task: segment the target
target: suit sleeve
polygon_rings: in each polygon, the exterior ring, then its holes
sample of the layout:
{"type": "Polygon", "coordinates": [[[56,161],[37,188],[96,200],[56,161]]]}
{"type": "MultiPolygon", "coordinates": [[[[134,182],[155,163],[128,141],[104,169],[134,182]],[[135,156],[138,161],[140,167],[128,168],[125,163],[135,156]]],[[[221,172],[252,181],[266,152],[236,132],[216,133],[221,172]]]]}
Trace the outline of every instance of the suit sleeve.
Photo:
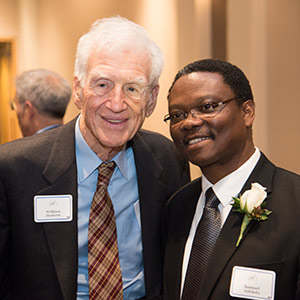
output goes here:
{"type": "Polygon", "coordinates": [[[1,177],[0,182],[0,299],[7,300],[9,299],[9,270],[11,246],[10,243],[10,223],[8,209],[6,201],[5,190],[3,180],[1,177]]]}

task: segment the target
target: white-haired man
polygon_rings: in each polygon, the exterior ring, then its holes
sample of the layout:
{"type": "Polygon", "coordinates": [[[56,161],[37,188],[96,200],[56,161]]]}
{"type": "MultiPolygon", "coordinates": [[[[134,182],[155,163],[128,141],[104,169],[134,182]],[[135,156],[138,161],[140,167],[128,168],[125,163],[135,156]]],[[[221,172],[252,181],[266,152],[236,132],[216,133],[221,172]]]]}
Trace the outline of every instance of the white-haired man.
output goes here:
{"type": "Polygon", "coordinates": [[[96,21],[89,32],[80,38],[77,50],[73,90],[75,103],[81,112],[78,118],[63,126],[41,134],[2,145],[0,151],[0,299],[56,300],[93,299],[160,299],[162,291],[161,214],[162,205],[172,193],[189,180],[188,166],[178,153],[171,142],[159,134],[141,130],[145,117],[149,117],[154,110],[159,89],[158,80],[162,69],[163,59],[161,52],[142,27],[121,17],[113,17],[96,21]],[[101,187],[105,180],[109,182],[108,189],[101,187]],[[103,212],[107,213],[106,217],[98,216],[103,212]],[[98,172],[104,164],[106,169],[98,172]]]}

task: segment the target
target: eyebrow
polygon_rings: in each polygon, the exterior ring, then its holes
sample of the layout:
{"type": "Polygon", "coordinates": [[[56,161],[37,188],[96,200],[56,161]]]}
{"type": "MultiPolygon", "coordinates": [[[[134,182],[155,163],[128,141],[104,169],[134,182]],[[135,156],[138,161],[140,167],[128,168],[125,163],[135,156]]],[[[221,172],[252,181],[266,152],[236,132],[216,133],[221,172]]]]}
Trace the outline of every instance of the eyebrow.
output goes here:
{"type": "Polygon", "coordinates": [[[91,79],[94,80],[95,78],[99,78],[97,80],[100,78],[107,79],[109,79],[107,75],[107,74],[100,72],[94,72],[92,73],[91,74],[91,79]]]}
{"type": "MultiPolygon", "coordinates": [[[[91,81],[94,82],[98,80],[103,79],[114,81],[111,77],[106,74],[102,72],[98,71],[91,73],[91,81]]],[[[140,77],[135,78],[132,80],[126,80],[125,84],[131,83],[147,85],[147,79],[146,81],[143,77],[139,76],[140,77]]]]}

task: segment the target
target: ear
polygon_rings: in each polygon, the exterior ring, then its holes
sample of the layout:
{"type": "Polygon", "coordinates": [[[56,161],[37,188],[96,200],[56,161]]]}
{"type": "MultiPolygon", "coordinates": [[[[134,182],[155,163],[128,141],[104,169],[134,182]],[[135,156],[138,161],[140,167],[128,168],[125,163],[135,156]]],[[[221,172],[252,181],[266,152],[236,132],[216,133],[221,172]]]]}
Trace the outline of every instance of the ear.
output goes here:
{"type": "Polygon", "coordinates": [[[37,113],[37,109],[35,107],[32,103],[33,102],[31,102],[27,100],[28,101],[25,101],[23,109],[24,111],[30,119],[37,113]]]}
{"type": "Polygon", "coordinates": [[[77,77],[74,77],[73,80],[73,99],[75,104],[80,111],[82,107],[82,89],[80,81],[77,77]]]}
{"type": "Polygon", "coordinates": [[[159,92],[159,85],[156,85],[154,88],[153,87],[149,96],[149,98],[146,109],[146,117],[149,117],[153,112],[156,106],[158,94],[159,92]]]}
{"type": "Polygon", "coordinates": [[[253,100],[248,100],[244,102],[243,101],[242,107],[244,114],[244,118],[246,128],[247,127],[251,127],[253,124],[255,117],[255,105],[253,100]]]}

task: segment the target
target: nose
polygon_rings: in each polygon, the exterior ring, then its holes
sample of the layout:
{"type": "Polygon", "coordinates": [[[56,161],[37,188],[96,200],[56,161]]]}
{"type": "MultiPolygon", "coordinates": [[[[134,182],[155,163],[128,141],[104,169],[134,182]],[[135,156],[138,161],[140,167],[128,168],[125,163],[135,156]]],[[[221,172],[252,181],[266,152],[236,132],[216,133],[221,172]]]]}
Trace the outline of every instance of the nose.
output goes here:
{"type": "Polygon", "coordinates": [[[106,107],[110,109],[112,111],[118,113],[116,112],[120,112],[126,109],[127,107],[126,99],[126,95],[124,93],[122,86],[116,86],[110,91],[109,96],[106,102],[106,107]]]}
{"type": "Polygon", "coordinates": [[[195,115],[193,110],[191,110],[187,115],[185,119],[181,122],[181,129],[185,130],[189,130],[195,127],[198,127],[203,125],[203,120],[195,115]]]}

